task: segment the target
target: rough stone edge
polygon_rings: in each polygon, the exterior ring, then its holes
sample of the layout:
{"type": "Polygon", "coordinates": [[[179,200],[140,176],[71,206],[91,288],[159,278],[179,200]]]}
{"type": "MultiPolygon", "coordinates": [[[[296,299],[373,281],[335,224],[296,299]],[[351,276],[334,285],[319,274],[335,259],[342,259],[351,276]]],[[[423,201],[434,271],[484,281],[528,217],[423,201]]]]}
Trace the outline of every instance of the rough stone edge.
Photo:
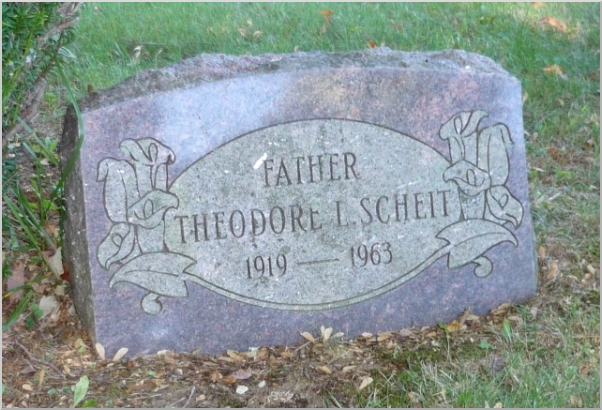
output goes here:
{"type": "Polygon", "coordinates": [[[150,94],[172,90],[178,88],[188,88],[202,83],[274,72],[289,72],[326,69],[357,68],[392,68],[410,71],[414,70],[460,72],[466,72],[467,68],[475,73],[501,76],[518,81],[498,64],[488,57],[462,50],[447,50],[431,52],[405,52],[392,50],[386,47],[343,53],[333,53],[317,51],[311,52],[299,52],[287,54],[266,54],[254,56],[247,55],[203,54],[163,68],[147,70],[137,74],[108,89],[93,93],[79,101],[82,113],[150,94]]]}
{"type": "MultiPolygon", "coordinates": [[[[91,299],[93,293],[89,260],[84,188],[82,177],[82,165],[79,157],[73,167],[65,182],[64,200],[66,217],[64,221],[63,259],[69,268],[71,278],[70,285],[72,290],[71,295],[78,315],[92,339],[96,341],[93,303],[91,299]]],[[[78,120],[73,106],[69,106],[64,118],[63,133],[59,148],[62,170],[66,168],[76,148],[79,136],[78,120]]]]}

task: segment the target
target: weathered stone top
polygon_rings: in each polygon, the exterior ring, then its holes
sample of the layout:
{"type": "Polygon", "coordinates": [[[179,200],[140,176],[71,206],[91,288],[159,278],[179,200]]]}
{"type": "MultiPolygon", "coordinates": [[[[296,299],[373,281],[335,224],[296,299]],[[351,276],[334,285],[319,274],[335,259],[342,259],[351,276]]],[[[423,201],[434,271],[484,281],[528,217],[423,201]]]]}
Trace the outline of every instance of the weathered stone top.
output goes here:
{"type": "Polygon", "coordinates": [[[444,71],[450,74],[469,71],[483,75],[492,75],[513,79],[507,72],[490,58],[461,50],[448,50],[433,52],[405,52],[392,50],[385,47],[347,53],[299,52],[288,54],[266,54],[258,56],[239,56],[220,54],[202,54],[167,67],[141,72],[108,89],[96,92],[80,100],[80,109],[84,112],[153,93],[167,91],[179,88],[190,88],[201,83],[248,76],[260,73],[289,72],[309,70],[323,70],[347,68],[391,68],[411,71],[415,70],[426,71],[444,71]]]}

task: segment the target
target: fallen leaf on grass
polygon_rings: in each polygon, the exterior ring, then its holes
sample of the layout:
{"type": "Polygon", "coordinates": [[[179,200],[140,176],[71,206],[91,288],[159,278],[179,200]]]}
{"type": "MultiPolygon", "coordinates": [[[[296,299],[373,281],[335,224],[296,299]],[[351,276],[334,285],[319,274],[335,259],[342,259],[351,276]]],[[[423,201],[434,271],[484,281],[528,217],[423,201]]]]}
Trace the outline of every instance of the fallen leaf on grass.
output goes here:
{"type": "Polygon", "coordinates": [[[539,8],[544,6],[545,2],[534,2],[530,3],[532,4],[534,8],[539,8]]]}
{"type": "Polygon", "coordinates": [[[105,351],[104,346],[99,343],[95,343],[95,348],[101,360],[105,360],[105,351]]]}
{"type": "Polygon", "coordinates": [[[373,382],[373,378],[369,377],[367,377],[363,379],[359,387],[358,386],[358,390],[362,390],[368,386],[373,382]]]}
{"type": "Polygon", "coordinates": [[[319,370],[324,373],[329,375],[333,373],[332,372],[327,366],[319,366],[318,369],[319,370]]]}
{"type": "Polygon", "coordinates": [[[580,408],[583,407],[583,400],[581,396],[582,395],[573,396],[572,394],[569,399],[571,405],[574,407],[580,408]]]}
{"type": "Polygon", "coordinates": [[[328,29],[331,24],[332,20],[333,13],[331,10],[325,9],[320,11],[320,12],[326,20],[324,24],[323,24],[321,28],[321,32],[324,34],[328,29]]]}
{"type": "Polygon", "coordinates": [[[548,276],[547,274],[546,279],[549,282],[554,280],[556,279],[558,275],[558,271],[559,271],[557,262],[554,261],[550,264],[548,276]]]}
{"type": "Polygon", "coordinates": [[[548,66],[543,69],[546,74],[551,75],[555,75],[565,80],[569,78],[567,76],[565,71],[562,67],[557,64],[553,64],[553,65],[548,66]]]}
{"type": "Polygon", "coordinates": [[[309,341],[313,343],[315,343],[315,338],[308,332],[301,332],[300,335],[309,341]]]}
{"type": "Polygon", "coordinates": [[[342,372],[343,374],[347,373],[352,370],[356,368],[358,366],[354,365],[350,365],[352,366],[347,366],[343,367],[342,372]]]}
{"type": "Polygon", "coordinates": [[[329,24],[331,24],[333,14],[334,14],[331,10],[327,9],[324,9],[319,12],[324,16],[325,20],[326,18],[326,23],[329,24]]]}
{"type": "Polygon", "coordinates": [[[369,48],[377,48],[378,46],[376,42],[375,44],[375,42],[371,40],[367,40],[366,43],[369,48]]]}
{"type": "Polygon", "coordinates": [[[542,25],[546,24],[550,26],[560,32],[565,32],[566,30],[566,26],[555,18],[551,17],[542,17],[538,22],[538,24],[542,25]]]}

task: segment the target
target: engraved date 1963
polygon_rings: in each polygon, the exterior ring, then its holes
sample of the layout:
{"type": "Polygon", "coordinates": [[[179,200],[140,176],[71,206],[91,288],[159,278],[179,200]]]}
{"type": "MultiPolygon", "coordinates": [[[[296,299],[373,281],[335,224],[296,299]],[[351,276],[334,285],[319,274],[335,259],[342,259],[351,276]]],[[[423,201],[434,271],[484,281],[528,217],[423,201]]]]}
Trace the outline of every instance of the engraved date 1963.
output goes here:
{"type": "Polygon", "coordinates": [[[350,249],[351,261],[352,267],[363,267],[369,264],[374,265],[387,264],[391,263],[393,259],[393,255],[391,251],[391,244],[388,242],[383,242],[381,243],[374,243],[366,245],[364,244],[356,246],[352,246],[350,249]]]}

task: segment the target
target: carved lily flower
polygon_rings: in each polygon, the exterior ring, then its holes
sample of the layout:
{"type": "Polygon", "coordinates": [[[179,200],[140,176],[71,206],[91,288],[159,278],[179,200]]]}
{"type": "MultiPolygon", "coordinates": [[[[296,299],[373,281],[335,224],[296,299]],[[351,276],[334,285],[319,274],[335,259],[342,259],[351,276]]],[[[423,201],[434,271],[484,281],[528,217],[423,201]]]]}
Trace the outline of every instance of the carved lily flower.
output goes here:
{"type": "Polygon", "coordinates": [[[178,198],[167,191],[167,165],[175,162],[175,155],[170,149],[154,139],[147,138],[139,140],[124,140],[120,146],[122,150],[130,155],[132,162],[107,158],[100,162],[98,169],[98,181],[104,181],[104,201],[105,209],[110,220],[118,225],[114,226],[98,248],[99,262],[106,268],[118,261],[122,262],[142,252],[154,252],[163,250],[164,223],[163,218],[168,209],[178,207],[178,198]]]}
{"type": "Polygon", "coordinates": [[[445,140],[448,140],[452,160],[452,164],[465,160],[477,166],[477,128],[481,120],[488,115],[485,111],[477,110],[470,112],[460,112],[453,117],[440,128],[440,137],[445,140]]]}
{"type": "Polygon", "coordinates": [[[489,174],[468,161],[461,161],[452,165],[444,172],[443,177],[444,181],[453,180],[463,193],[469,196],[475,196],[490,188],[491,184],[491,179],[489,174]]]}
{"type": "Polygon", "coordinates": [[[167,190],[167,166],[175,162],[175,155],[172,150],[155,139],[150,138],[138,139],[140,140],[126,139],[120,145],[121,150],[130,156],[133,162],[138,178],[137,183],[140,196],[142,196],[153,189],[167,190]]]}

